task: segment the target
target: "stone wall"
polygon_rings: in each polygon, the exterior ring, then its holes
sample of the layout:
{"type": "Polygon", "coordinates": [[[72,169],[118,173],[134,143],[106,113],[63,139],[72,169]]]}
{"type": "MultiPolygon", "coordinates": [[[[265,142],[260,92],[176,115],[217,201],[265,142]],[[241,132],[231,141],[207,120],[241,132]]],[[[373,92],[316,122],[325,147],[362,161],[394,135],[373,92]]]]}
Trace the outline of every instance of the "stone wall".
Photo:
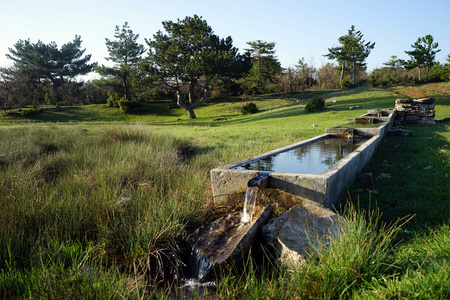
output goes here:
{"type": "Polygon", "coordinates": [[[423,98],[421,99],[397,99],[395,105],[395,115],[394,124],[435,124],[434,116],[435,117],[435,98],[423,98]]]}

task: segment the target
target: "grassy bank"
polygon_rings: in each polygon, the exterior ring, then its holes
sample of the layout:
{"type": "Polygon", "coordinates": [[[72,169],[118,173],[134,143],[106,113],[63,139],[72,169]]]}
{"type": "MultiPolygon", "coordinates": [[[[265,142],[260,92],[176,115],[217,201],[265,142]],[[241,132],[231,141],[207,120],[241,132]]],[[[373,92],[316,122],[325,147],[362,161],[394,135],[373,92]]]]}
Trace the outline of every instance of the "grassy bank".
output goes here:
{"type": "MultiPolygon", "coordinates": [[[[25,118],[14,115],[0,117],[0,191],[2,206],[0,220],[0,296],[15,298],[161,298],[188,296],[176,287],[188,270],[183,264],[190,251],[182,239],[198,226],[214,218],[209,173],[210,169],[324,133],[325,128],[345,123],[373,108],[393,108],[395,99],[406,96],[400,89],[357,88],[352,90],[309,92],[285,95],[263,95],[251,99],[261,111],[256,114],[243,116],[239,113],[242,103],[238,98],[213,101],[195,111],[199,119],[190,120],[178,109],[168,109],[165,103],[150,105],[145,113],[125,116],[116,110],[99,106],[65,108],[61,111],[48,110],[25,118]],[[322,95],[330,106],[323,112],[305,113],[305,102],[317,94],[322,95]],[[361,109],[349,110],[351,105],[361,109]]],[[[407,138],[387,137],[363,172],[372,174],[375,184],[368,188],[359,186],[357,180],[341,198],[343,203],[350,199],[346,214],[350,220],[345,232],[327,249],[320,249],[311,258],[308,267],[292,272],[272,266],[262,267],[250,259],[243,271],[222,271],[214,291],[208,292],[211,297],[260,299],[331,298],[448,298],[450,243],[449,239],[450,137],[449,126],[443,122],[435,125],[408,126],[415,133],[407,138]],[[408,215],[414,217],[405,224],[395,221],[408,215]]],[[[450,116],[450,97],[447,84],[442,84],[441,92],[435,91],[437,120],[450,116]]]]}

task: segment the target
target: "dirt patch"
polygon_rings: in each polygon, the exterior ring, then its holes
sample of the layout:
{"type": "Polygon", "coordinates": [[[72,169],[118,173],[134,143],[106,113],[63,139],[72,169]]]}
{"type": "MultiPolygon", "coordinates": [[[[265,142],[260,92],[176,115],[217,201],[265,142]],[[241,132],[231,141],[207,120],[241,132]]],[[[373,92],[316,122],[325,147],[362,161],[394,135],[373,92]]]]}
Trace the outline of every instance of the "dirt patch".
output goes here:
{"type": "Polygon", "coordinates": [[[450,96],[450,87],[439,83],[431,83],[427,84],[418,86],[397,86],[393,88],[388,88],[387,90],[395,94],[402,95],[415,99],[427,97],[431,97],[435,95],[450,96]]]}

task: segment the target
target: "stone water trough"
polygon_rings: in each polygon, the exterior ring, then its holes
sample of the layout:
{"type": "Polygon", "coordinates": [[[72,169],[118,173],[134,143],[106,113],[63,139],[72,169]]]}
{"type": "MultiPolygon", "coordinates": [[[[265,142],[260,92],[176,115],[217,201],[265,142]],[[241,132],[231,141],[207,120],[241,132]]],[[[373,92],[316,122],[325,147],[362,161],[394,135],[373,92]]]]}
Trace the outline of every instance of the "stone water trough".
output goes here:
{"type": "MultiPolygon", "coordinates": [[[[266,187],[277,190],[277,200],[282,202],[288,208],[308,203],[331,209],[336,203],[341,192],[372,157],[376,147],[390,128],[394,117],[394,110],[373,110],[349,123],[327,129],[325,134],[285,147],[268,152],[249,159],[214,169],[210,172],[215,206],[221,206],[239,202],[245,193],[250,179],[261,175],[268,175],[266,187]],[[338,160],[329,167],[314,173],[307,169],[296,172],[290,171],[266,170],[262,168],[252,168],[256,165],[262,165],[265,160],[274,160],[278,155],[287,153],[291,151],[297,151],[296,156],[304,156],[312,160],[329,160],[329,157],[320,154],[315,156],[302,153],[302,148],[321,142],[327,144],[334,144],[336,137],[358,138],[361,143],[352,151],[338,160]],[[364,125],[359,128],[357,123],[367,121],[371,126],[364,125]]],[[[335,148],[341,149],[339,143],[335,148]]]]}
{"type": "Polygon", "coordinates": [[[325,241],[324,237],[337,234],[340,221],[332,209],[338,200],[340,193],[371,158],[377,145],[389,130],[394,117],[394,111],[373,110],[349,123],[327,129],[325,134],[242,161],[211,170],[211,174],[214,202],[216,207],[241,203],[244,197],[244,208],[248,207],[256,212],[253,220],[243,221],[242,214],[230,214],[198,229],[185,240],[193,247],[190,264],[194,266],[192,274],[195,280],[201,282],[212,267],[216,265],[228,265],[230,260],[234,263],[247,254],[258,231],[262,231],[265,241],[275,248],[280,260],[285,264],[294,266],[304,261],[302,257],[305,250],[325,241]],[[249,202],[249,195],[265,194],[268,190],[267,198],[270,203],[265,202],[262,206],[256,204],[257,200],[256,196],[249,202]],[[272,218],[272,205],[280,207],[286,212],[277,217],[272,218]],[[245,193],[252,189],[261,191],[256,193],[245,193]]]}

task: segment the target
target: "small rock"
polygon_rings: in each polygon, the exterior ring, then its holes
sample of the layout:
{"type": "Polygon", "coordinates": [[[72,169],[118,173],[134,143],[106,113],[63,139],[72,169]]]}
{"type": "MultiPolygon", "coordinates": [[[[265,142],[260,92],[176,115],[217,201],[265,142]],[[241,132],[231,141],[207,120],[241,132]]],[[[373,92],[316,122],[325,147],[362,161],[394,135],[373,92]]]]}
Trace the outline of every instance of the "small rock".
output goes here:
{"type": "Polygon", "coordinates": [[[428,166],[423,168],[424,170],[428,170],[433,168],[433,166],[428,166]]]}
{"type": "Polygon", "coordinates": [[[131,198],[127,197],[123,197],[119,200],[119,204],[124,205],[124,206],[127,205],[131,202],[131,198]]]}
{"type": "Polygon", "coordinates": [[[386,173],[379,173],[381,174],[377,177],[386,178],[391,178],[394,177],[390,174],[386,173]]]}
{"type": "Polygon", "coordinates": [[[389,135],[397,136],[406,137],[412,134],[412,131],[408,130],[406,130],[399,128],[392,128],[388,131],[389,135]]]}

